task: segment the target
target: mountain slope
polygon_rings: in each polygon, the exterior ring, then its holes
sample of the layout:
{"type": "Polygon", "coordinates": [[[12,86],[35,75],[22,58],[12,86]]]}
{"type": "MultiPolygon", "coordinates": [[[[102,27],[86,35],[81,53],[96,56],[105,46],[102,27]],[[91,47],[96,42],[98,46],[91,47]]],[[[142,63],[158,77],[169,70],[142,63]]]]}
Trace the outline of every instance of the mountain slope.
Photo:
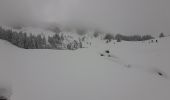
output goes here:
{"type": "Polygon", "coordinates": [[[0,64],[1,62],[0,72],[8,81],[6,82],[12,82],[12,95],[11,100],[67,100],[134,100],[161,100],[159,99],[170,100],[170,78],[169,80],[170,70],[169,66],[170,64],[169,60],[170,54],[169,55],[170,48],[169,44],[170,38],[163,38],[158,40],[158,43],[153,43],[149,44],[148,41],[142,42],[124,42],[113,44],[114,43],[106,44],[101,42],[89,48],[74,50],[76,51],[62,50],[33,50],[31,49],[27,50],[18,48],[14,46],[7,42],[0,40],[0,64]],[[109,54],[104,51],[109,49],[110,53],[109,54]],[[105,56],[100,56],[101,53],[105,56]],[[158,74],[162,72],[162,75],[158,74]]]}

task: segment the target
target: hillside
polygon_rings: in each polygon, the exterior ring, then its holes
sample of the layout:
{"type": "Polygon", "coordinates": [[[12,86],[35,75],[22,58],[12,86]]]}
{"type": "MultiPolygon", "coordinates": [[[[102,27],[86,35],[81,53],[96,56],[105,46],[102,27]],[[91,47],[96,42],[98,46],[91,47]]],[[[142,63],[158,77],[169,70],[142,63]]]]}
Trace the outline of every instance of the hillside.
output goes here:
{"type": "Polygon", "coordinates": [[[149,43],[149,41],[141,42],[126,42],[124,41],[119,43],[115,42],[115,44],[112,42],[108,44],[104,43],[104,41],[92,40],[96,43],[89,48],[79,49],[74,51],[64,50],[55,50],[31,49],[27,50],[16,47],[5,41],[0,40],[0,65],[1,63],[0,72],[1,82],[11,84],[11,86],[3,86],[8,89],[7,93],[12,93],[11,100],[114,100],[162,100],[170,100],[170,66],[169,68],[170,62],[169,63],[170,55],[170,45],[169,47],[170,37],[163,38],[158,39],[158,43],[149,43]],[[109,54],[106,53],[106,50],[109,50],[109,54]]]}

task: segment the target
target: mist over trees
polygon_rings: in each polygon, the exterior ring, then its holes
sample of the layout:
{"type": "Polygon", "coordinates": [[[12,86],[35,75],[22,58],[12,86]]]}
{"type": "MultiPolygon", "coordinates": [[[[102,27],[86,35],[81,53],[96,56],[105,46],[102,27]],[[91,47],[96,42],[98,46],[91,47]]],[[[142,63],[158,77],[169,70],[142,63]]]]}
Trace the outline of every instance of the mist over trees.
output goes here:
{"type": "Polygon", "coordinates": [[[82,28],[77,28],[76,31],[78,35],[84,35],[88,32],[85,31],[87,30],[82,28]]]}
{"type": "Polygon", "coordinates": [[[6,40],[15,45],[18,47],[26,49],[65,49],[74,50],[82,47],[82,45],[81,41],[75,40],[74,41],[69,43],[70,44],[64,44],[64,37],[62,34],[60,37],[60,35],[56,33],[55,35],[51,36],[48,37],[48,42],[47,39],[46,40],[45,36],[40,35],[40,34],[35,36],[35,35],[32,34],[28,35],[26,33],[22,32],[17,32],[10,30],[11,29],[6,30],[1,27],[0,28],[0,39],[6,40]]]}

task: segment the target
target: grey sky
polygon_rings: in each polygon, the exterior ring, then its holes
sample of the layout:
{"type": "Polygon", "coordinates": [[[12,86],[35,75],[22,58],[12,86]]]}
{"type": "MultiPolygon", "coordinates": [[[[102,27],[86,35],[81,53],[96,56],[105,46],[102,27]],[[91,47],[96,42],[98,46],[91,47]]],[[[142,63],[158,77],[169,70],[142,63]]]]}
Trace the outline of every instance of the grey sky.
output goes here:
{"type": "Polygon", "coordinates": [[[170,7],[170,0],[1,0],[0,3],[0,16],[2,20],[3,16],[5,19],[26,20],[35,20],[55,22],[55,21],[61,23],[79,22],[83,23],[87,25],[94,25],[100,27],[104,28],[103,29],[117,33],[117,32],[130,33],[152,33],[159,32],[170,33],[170,11],[169,13],[170,7]]]}

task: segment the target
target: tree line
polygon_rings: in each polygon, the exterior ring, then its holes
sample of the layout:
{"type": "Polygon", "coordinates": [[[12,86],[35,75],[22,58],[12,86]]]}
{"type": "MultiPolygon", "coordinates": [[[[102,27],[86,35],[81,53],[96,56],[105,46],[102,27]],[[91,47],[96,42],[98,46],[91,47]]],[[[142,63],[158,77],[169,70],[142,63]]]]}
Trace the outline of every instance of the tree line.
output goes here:
{"type": "Polygon", "coordinates": [[[19,32],[13,31],[9,29],[6,30],[1,27],[0,28],[0,39],[6,40],[15,45],[18,47],[26,49],[65,49],[74,50],[82,47],[82,45],[81,41],[73,40],[75,41],[68,43],[70,44],[64,44],[64,39],[65,39],[63,35],[60,36],[57,32],[55,35],[51,36],[48,37],[48,41],[45,37],[46,36],[39,35],[41,34],[34,36],[36,35],[31,34],[29,35],[26,33],[21,31],[19,32]]]}
{"type": "Polygon", "coordinates": [[[109,41],[113,40],[117,40],[119,43],[121,40],[128,41],[143,41],[152,39],[155,38],[150,35],[142,35],[144,36],[138,35],[130,35],[126,36],[128,35],[117,34],[114,36],[113,34],[107,33],[104,38],[104,40],[109,40],[109,41]]]}

